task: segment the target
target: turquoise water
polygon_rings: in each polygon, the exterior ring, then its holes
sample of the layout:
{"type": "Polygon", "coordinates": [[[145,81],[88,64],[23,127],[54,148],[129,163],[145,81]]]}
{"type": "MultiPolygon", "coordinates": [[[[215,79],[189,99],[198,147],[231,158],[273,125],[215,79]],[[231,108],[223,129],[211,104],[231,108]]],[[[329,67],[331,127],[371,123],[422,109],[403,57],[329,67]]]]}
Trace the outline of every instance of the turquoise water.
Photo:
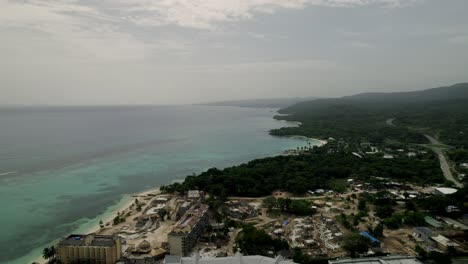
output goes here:
{"type": "Polygon", "coordinates": [[[302,139],[273,137],[268,134],[268,130],[291,124],[272,119],[275,112],[271,109],[261,109],[211,106],[158,106],[154,107],[37,108],[0,109],[0,206],[1,210],[0,225],[0,263],[30,263],[43,247],[70,232],[84,230],[98,221],[120,201],[130,194],[171,182],[193,173],[198,173],[211,167],[224,167],[247,161],[251,159],[279,154],[285,149],[307,145],[302,139]]]}

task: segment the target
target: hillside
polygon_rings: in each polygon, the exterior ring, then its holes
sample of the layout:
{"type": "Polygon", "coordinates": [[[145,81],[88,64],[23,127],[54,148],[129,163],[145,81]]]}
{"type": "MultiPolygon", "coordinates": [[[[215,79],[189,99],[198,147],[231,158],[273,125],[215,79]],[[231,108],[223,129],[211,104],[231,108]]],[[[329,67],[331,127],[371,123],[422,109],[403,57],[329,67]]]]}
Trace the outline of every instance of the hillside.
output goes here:
{"type": "Polygon", "coordinates": [[[206,103],[203,105],[224,106],[250,107],[255,108],[283,108],[291,106],[301,102],[314,100],[317,98],[311,97],[307,97],[305,98],[284,98],[262,99],[255,99],[235,100],[215,102],[206,103]]]}
{"type": "Polygon", "coordinates": [[[463,147],[468,147],[468,140],[464,138],[468,131],[468,82],[451,86],[436,88],[420,91],[392,93],[369,93],[330,99],[318,99],[313,101],[303,102],[280,110],[279,113],[289,115],[275,118],[302,122],[301,126],[293,128],[283,128],[271,131],[272,135],[301,135],[320,138],[340,138],[380,143],[388,140],[409,143],[423,143],[427,141],[413,128],[422,129],[438,137],[447,144],[463,147]],[[394,117],[398,126],[388,126],[385,121],[394,117]]]}
{"type": "Polygon", "coordinates": [[[320,109],[324,107],[330,107],[336,105],[358,105],[362,107],[370,107],[375,109],[384,108],[395,108],[396,106],[407,105],[419,105],[425,103],[434,103],[444,101],[451,101],[468,100],[468,83],[462,83],[451,86],[435,88],[419,91],[387,93],[365,93],[337,98],[318,99],[313,101],[300,102],[292,106],[280,110],[279,112],[283,114],[292,114],[315,109],[320,109]]]}

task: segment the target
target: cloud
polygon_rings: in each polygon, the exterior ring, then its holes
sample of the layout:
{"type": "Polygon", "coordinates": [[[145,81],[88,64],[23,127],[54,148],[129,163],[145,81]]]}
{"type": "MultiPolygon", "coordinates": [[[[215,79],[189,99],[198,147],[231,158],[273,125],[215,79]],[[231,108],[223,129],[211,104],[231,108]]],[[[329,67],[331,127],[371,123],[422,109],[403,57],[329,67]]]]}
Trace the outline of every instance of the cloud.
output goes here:
{"type": "Polygon", "coordinates": [[[88,1],[70,0],[30,0],[22,1],[0,0],[0,24],[27,23],[32,26],[41,26],[42,23],[63,21],[70,25],[76,26],[76,22],[86,19],[103,22],[131,22],[137,25],[153,26],[174,25],[185,27],[203,29],[211,28],[217,23],[243,20],[252,18],[257,13],[274,13],[281,9],[302,9],[308,6],[351,7],[370,5],[382,7],[399,7],[423,0],[250,0],[246,1],[234,0],[113,0],[102,0],[92,5],[88,1]]]}
{"type": "Polygon", "coordinates": [[[144,0],[107,0],[110,4],[115,6],[119,10],[123,12],[120,14],[130,21],[136,24],[148,26],[176,25],[184,27],[203,29],[209,29],[222,22],[233,22],[252,18],[257,13],[265,13],[272,14],[282,9],[302,9],[308,6],[351,7],[370,5],[375,5],[381,7],[401,7],[419,0],[251,0],[247,1],[231,0],[162,0],[158,1],[144,0]]]}
{"type": "Polygon", "coordinates": [[[375,47],[371,44],[367,42],[358,41],[354,41],[349,43],[348,44],[348,45],[354,48],[357,48],[366,49],[372,48],[375,47]]]}
{"type": "Polygon", "coordinates": [[[208,65],[198,65],[195,67],[186,67],[184,71],[191,72],[218,73],[239,73],[243,74],[248,73],[279,73],[283,72],[306,71],[328,71],[337,69],[339,66],[335,62],[326,60],[314,60],[310,59],[308,60],[285,60],[265,61],[261,61],[242,63],[230,64],[208,65]]]}
{"type": "Polygon", "coordinates": [[[101,6],[87,6],[82,1],[72,0],[44,0],[10,1],[0,0],[0,29],[9,33],[13,37],[5,40],[10,46],[14,46],[17,52],[15,61],[21,61],[20,57],[38,56],[46,51],[40,48],[48,48],[47,52],[59,54],[68,58],[81,61],[96,60],[144,60],[154,53],[169,51],[182,54],[188,50],[186,43],[169,39],[144,40],[138,37],[129,30],[125,29],[125,20],[108,12],[101,6]],[[44,42],[48,42],[48,47],[39,45],[44,42]]]}
{"type": "Polygon", "coordinates": [[[468,42],[468,35],[458,35],[460,36],[456,36],[449,38],[449,42],[459,44],[467,44],[468,42]]]}
{"type": "MultiPolygon", "coordinates": [[[[9,41],[11,47],[24,46],[22,55],[26,57],[34,53],[45,53],[41,50],[33,50],[37,46],[30,38],[35,34],[44,41],[53,43],[53,47],[48,47],[51,54],[55,52],[64,56],[79,60],[141,60],[151,58],[158,54],[170,53],[182,57],[191,53],[191,40],[179,36],[174,39],[165,35],[155,35],[153,29],[158,29],[170,26],[175,26],[185,29],[212,30],[221,26],[225,23],[233,23],[254,18],[257,13],[265,13],[272,14],[284,9],[303,9],[309,6],[344,7],[356,7],[370,5],[381,7],[399,7],[418,0],[242,0],[105,0],[95,1],[73,0],[0,0],[0,30],[10,30],[11,35],[19,35],[14,39],[9,41]],[[29,31],[19,37],[21,31],[29,31]]],[[[272,36],[259,33],[250,36],[258,39],[269,40],[272,36]]]]}

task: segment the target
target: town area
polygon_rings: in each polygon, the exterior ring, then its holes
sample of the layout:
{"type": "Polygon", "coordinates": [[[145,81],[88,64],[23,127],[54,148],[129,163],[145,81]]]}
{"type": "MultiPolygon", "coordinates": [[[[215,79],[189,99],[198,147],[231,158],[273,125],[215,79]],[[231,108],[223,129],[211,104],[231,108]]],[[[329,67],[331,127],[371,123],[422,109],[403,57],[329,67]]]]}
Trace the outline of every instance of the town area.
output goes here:
{"type": "MultiPolygon", "coordinates": [[[[405,208],[411,206],[411,200],[423,196],[443,196],[456,192],[456,189],[441,187],[421,187],[393,182],[385,182],[385,191],[377,190],[369,183],[348,179],[348,191],[341,193],[322,189],[310,190],[307,196],[295,197],[286,192],[276,191],[271,196],[259,198],[231,197],[222,205],[214,205],[209,195],[197,190],[190,190],[186,195],[174,194],[163,194],[159,191],[149,192],[142,196],[138,196],[130,206],[117,214],[113,220],[102,224],[99,231],[88,236],[72,235],[59,243],[57,256],[65,263],[74,263],[66,260],[79,259],[81,251],[67,249],[85,244],[89,236],[96,243],[107,238],[115,249],[113,262],[126,263],[163,263],[165,258],[175,258],[178,264],[181,258],[197,255],[201,258],[210,258],[234,256],[238,252],[242,252],[242,233],[245,226],[249,225],[264,232],[273,239],[285,241],[296,253],[286,252],[283,257],[292,258],[294,253],[313,257],[336,258],[347,256],[349,250],[346,239],[349,235],[355,232],[370,241],[369,247],[364,250],[355,249],[355,252],[363,256],[379,253],[396,254],[407,256],[417,256],[422,252],[455,250],[459,252],[467,252],[468,248],[466,218],[447,217],[445,213],[457,215],[458,207],[449,205],[443,215],[422,216],[418,215],[405,215],[405,208]],[[397,212],[409,222],[403,225],[400,220],[384,223],[382,219],[386,216],[394,217],[397,212]],[[393,203],[394,213],[388,212],[388,205],[393,203]],[[393,225],[398,228],[383,228],[393,225]]],[[[265,257],[276,258],[275,251],[265,251],[265,257]]]]}

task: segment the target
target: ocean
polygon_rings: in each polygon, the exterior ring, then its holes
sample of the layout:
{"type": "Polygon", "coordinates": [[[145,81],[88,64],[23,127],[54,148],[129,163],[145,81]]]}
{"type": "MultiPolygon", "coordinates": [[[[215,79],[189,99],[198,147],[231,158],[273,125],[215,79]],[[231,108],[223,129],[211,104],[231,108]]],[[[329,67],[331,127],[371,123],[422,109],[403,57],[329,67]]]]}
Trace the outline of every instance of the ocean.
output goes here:
{"type": "Polygon", "coordinates": [[[222,168],[248,161],[252,159],[280,154],[287,149],[307,145],[303,139],[275,137],[268,134],[270,129],[293,125],[287,122],[274,120],[275,109],[214,106],[134,106],[130,107],[58,107],[0,108],[0,263],[24,264],[32,262],[40,253],[42,248],[71,232],[79,232],[95,224],[127,197],[134,193],[182,179],[188,175],[201,172],[212,167],[222,168]]]}

